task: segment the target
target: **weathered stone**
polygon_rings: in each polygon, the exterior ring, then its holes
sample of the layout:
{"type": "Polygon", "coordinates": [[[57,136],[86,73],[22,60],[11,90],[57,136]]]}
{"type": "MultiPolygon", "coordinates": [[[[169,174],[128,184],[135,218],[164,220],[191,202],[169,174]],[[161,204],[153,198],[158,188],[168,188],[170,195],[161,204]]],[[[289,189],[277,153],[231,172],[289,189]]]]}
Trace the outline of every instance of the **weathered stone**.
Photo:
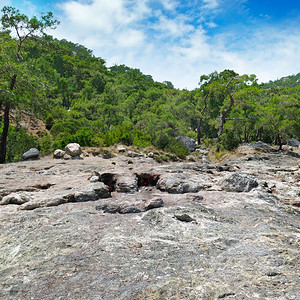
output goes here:
{"type": "Polygon", "coordinates": [[[33,198],[22,204],[0,205],[0,249],[0,299],[162,299],[296,299],[299,292],[299,241],[298,237],[299,217],[299,207],[291,205],[299,198],[299,175],[298,160],[283,151],[260,154],[252,149],[256,156],[250,161],[231,153],[226,162],[230,168],[225,168],[220,172],[215,164],[172,162],[159,164],[149,158],[133,160],[135,164],[128,166],[125,156],[114,157],[115,165],[99,156],[87,158],[83,161],[72,160],[62,161],[46,157],[36,161],[0,165],[0,199],[15,193],[30,193],[33,198]],[[172,177],[179,182],[180,190],[184,184],[202,185],[201,195],[192,193],[182,194],[168,193],[153,186],[139,188],[135,193],[126,194],[113,191],[110,198],[101,199],[96,196],[97,188],[87,188],[99,184],[107,190],[108,183],[114,185],[119,177],[135,177],[135,174],[159,174],[162,178],[172,177]],[[253,192],[228,193],[221,189],[221,182],[233,169],[258,179],[259,185],[253,192]],[[149,199],[163,199],[165,206],[145,211],[149,199]],[[100,174],[102,182],[90,183],[87,177],[100,174]]]}
{"type": "Polygon", "coordinates": [[[76,202],[80,202],[93,201],[103,198],[107,198],[111,196],[110,194],[109,187],[104,184],[105,183],[100,182],[96,183],[90,184],[83,188],[82,190],[75,192],[74,196],[76,202]]]}
{"type": "Polygon", "coordinates": [[[100,181],[100,177],[98,176],[93,176],[88,180],[91,182],[96,182],[100,181]]]}
{"type": "Polygon", "coordinates": [[[181,174],[165,174],[161,175],[157,183],[156,187],[161,190],[170,193],[180,194],[187,193],[194,193],[198,192],[208,186],[205,182],[204,177],[205,176],[188,176],[186,173],[185,175],[181,174]]]}
{"type": "Polygon", "coordinates": [[[145,209],[146,211],[152,209],[162,207],[164,206],[164,203],[162,198],[155,198],[151,199],[145,203],[145,209]]]}
{"type": "Polygon", "coordinates": [[[137,177],[135,176],[130,176],[122,175],[124,176],[120,176],[117,178],[116,187],[116,191],[122,193],[134,193],[136,192],[138,188],[137,181],[137,177]]]}
{"type": "Polygon", "coordinates": [[[122,153],[126,152],[126,148],[122,145],[117,145],[116,149],[118,153],[122,153]]]}
{"type": "Polygon", "coordinates": [[[39,150],[35,148],[32,148],[26,152],[22,155],[23,160],[36,159],[38,159],[39,154],[39,150]]]}
{"type": "Polygon", "coordinates": [[[66,152],[60,149],[56,149],[58,150],[55,150],[53,154],[53,158],[58,159],[60,159],[64,157],[65,153],[66,152]]]}
{"type": "Polygon", "coordinates": [[[181,214],[183,215],[175,215],[174,217],[178,220],[184,222],[191,222],[196,220],[194,219],[189,215],[187,214],[181,214]]]}
{"type": "Polygon", "coordinates": [[[291,139],[286,143],[290,146],[295,147],[299,147],[300,146],[300,142],[297,140],[293,138],[291,139]]]}
{"type": "Polygon", "coordinates": [[[17,193],[12,193],[6,196],[4,196],[0,202],[0,205],[11,204],[15,204],[20,205],[30,201],[30,200],[34,198],[33,194],[32,193],[24,192],[15,192],[17,193]]]}
{"type": "Polygon", "coordinates": [[[185,136],[180,136],[176,138],[179,142],[183,144],[188,150],[192,152],[195,151],[196,143],[196,141],[192,138],[185,136]]]}
{"type": "Polygon", "coordinates": [[[80,156],[80,155],[82,152],[82,150],[79,144],[77,143],[69,143],[65,148],[65,153],[71,156],[72,157],[80,156]]]}
{"type": "Polygon", "coordinates": [[[237,173],[233,173],[228,175],[223,179],[222,184],[223,189],[229,192],[248,192],[259,185],[256,178],[252,176],[247,174],[237,173]]]}
{"type": "Polygon", "coordinates": [[[149,152],[147,155],[147,157],[152,158],[154,158],[154,153],[153,152],[149,152]]]}

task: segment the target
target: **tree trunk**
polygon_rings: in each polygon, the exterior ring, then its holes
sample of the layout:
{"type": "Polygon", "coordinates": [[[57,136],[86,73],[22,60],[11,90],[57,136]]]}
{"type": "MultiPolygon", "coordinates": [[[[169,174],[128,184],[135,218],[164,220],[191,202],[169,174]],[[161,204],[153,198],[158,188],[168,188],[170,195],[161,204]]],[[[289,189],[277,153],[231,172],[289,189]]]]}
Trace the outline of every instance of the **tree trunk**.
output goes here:
{"type": "Polygon", "coordinates": [[[6,143],[8,134],[9,124],[9,119],[10,105],[9,103],[5,106],[4,115],[4,122],[3,129],[1,137],[0,146],[0,162],[1,164],[5,163],[6,153],[6,143]]]}
{"type": "MultiPolygon", "coordinates": [[[[7,148],[6,150],[7,139],[9,127],[9,120],[10,104],[8,101],[4,109],[3,125],[3,129],[0,142],[0,164],[1,164],[5,163],[7,148]]],[[[17,77],[16,73],[15,75],[13,75],[11,79],[10,90],[13,90],[15,86],[17,77]]]]}
{"type": "Polygon", "coordinates": [[[198,145],[200,145],[201,139],[201,118],[199,118],[197,122],[197,139],[198,145]]]}
{"type": "Polygon", "coordinates": [[[279,149],[281,152],[282,148],[282,142],[281,137],[279,131],[277,134],[277,141],[279,145],[279,149]]]}
{"type": "Polygon", "coordinates": [[[223,130],[225,122],[226,122],[225,115],[226,114],[222,113],[220,115],[219,127],[218,125],[219,128],[217,141],[218,143],[220,142],[220,138],[223,133],[223,130]]]}

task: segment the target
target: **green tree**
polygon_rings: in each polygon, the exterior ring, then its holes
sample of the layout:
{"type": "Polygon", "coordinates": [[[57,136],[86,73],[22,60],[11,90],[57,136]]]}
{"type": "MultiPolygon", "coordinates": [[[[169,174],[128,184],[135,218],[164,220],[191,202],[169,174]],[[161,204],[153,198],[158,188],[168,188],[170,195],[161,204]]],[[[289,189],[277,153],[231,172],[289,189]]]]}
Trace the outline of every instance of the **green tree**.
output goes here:
{"type": "Polygon", "coordinates": [[[9,115],[12,108],[18,107],[21,102],[36,99],[33,91],[37,86],[37,80],[31,80],[32,76],[31,77],[30,67],[24,62],[22,50],[23,50],[23,45],[30,37],[40,35],[48,28],[54,28],[59,22],[53,18],[52,12],[42,15],[40,19],[36,17],[29,18],[13,7],[5,6],[2,10],[3,15],[1,19],[2,28],[1,33],[8,32],[16,36],[13,40],[4,35],[5,43],[2,44],[0,72],[2,73],[0,85],[1,97],[0,99],[1,103],[0,107],[4,106],[3,127],[0,143],[0,163],[4,163],[6,158],[7,139],[10,120],[9,115]]]}

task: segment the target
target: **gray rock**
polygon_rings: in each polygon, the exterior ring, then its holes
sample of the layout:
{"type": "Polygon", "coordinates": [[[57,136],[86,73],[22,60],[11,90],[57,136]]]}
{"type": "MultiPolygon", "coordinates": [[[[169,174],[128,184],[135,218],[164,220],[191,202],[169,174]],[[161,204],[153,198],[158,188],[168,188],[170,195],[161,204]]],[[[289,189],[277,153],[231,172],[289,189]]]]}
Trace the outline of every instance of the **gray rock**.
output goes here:
{"type": "Polygon", "coordinates": [[[122,193],[135,193],[137,190],[138,189],[137,178],[136,176],[122,175],[124,176],[120,176],[117,178],[116,187],[116,191],[122,193]]]}
{"type": "Polygon", "coordinates": [[[107,198],[111,197],[109,189],[110,188],[103,183],[101,182],[97,183],[95,183],[88,185],[81,190],[76,192],[75,191],[74,197],[76,202],[80,202],[93,201],[103,198],[107,198]]]}
{"type": "Polygon", "coordinates": [[[39,154],[39,150],[35,148],[32,148],[26,152],[22,155],[23,160],[36,159],[38,159],[39,154]]]}
{"type": "Polygon", "coordinates": [[[12,193],[6,196],[4,196],[0,202],[0,205],[13,204],[15,204],[20,205],[25,203],[28,202],[34,198],[33,194],[32,193],[24,192],[15,192],[17,193],[12,193]]]}
{"type": "Polygon", "coordinates": [[[222,181],[222,188],[225,190],[229,192],[248,192],[254,188],[258,186],[258,182],[256,178],[252,176],[247,174],[237,173],[233,173],[226,176],[225,177],[222,181]]]}
{"type": "Polygon", "coordinates": [[[66,152],[60,149],[56,149],[58,150],[55,150],[53,154],[53,158],[58,159],[60,159],[64,157],[65,153],[66,152]]]}
{"type": "Polygon", "coordinates": [[[68,154],[64,154],[63,159],[66,160],[70,160],[71,158],[72,157],[68,154]]]}
{"type": "Polygon", "coordinates": [[[153,152],[149,152],[147,155],[147,157],[152,158],[154,158],[154,153],[153,152]]]}
{"type": "Polygon", "coordinates": [[[286,143],[290,146],[297,147],[299,147],[300,146],[300,142],[297,140],[293,138],[291,139],[286,143]]]}
{"type": "Polygon", "coordinates": [[[92,182],[96,182],[100,181],[100,177],[98,176],[94,176],[90,177],[89,181],[92,182]]]}
{"type": "Polygon", "coordinates": [[[174,215],[175,218],[180,221],[185,222],[191,222],[196,220],[194,219],[189,215],[187,214],[181,214],[183,215],[174,215]]]}
{"type": "Polygon", "coordinates": [[[79,144],[77,143],[69,143],[65,148],[65,150],[66,154],[70,155],[72,157],[80,156],[80,155],[82,152],[82,150],[79,144]]]}
{"type": "Polygon", "coordinates": [[[118,153],[122,153],[126,152],[126,148],[122,145],[117,145],[116,149],[118,153]]]}
{"type": "MultiPolygon", "coordinates": [[[[201,176],[190,176],[187,174],[165,174],[161,175],[157,183],[156,187],[161,190],[170,193],[178,194],[189,193],[196,193],[208,186],[207,185],[204,180],[202,180],[201,176]]],[[[203,174],[202,177],[204,178],[203,174]]]]}
{"type": "Polygon", "coordinates": [[[192,138],[184,136],[178,136],[176,139],[184,145],[188,150],[192,152],[195,151],[196,143],[196,141],[192,138]]]}
{"type": "Polygon", "coordinates": [[[162,198],[155,198],[148,200],[145,204],[145,209],[146,211],[152,209],[162,207],[164,206],[164,200],[163,202],[162,198]]]}

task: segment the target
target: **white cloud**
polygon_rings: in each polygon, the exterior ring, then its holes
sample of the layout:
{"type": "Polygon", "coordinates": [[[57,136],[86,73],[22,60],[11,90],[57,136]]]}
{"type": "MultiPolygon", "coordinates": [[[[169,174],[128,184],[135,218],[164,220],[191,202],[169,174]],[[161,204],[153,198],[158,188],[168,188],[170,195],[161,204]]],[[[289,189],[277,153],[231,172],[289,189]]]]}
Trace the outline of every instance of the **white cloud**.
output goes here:
{"type": "Polygon", "coordinates": [[[203,0],[204,3],[203,8],[206,9],[216,9],[219,5],[219,0],[203,0]]]}
{"type": "MultiPolygon", "coordinates": [[[[225,33],[210,35],[202,28],[210,28],[210,34],[217,26],[213,19],[203,17],[202,25],[190,19],[192,14],[188,16],[176,9],[180,6],[178,1],[166,0],[154,0],[164,6],[155,6],[154,10],[147,0],[111,0],[73,1],[68,0],[62,3],[60,7],[63,13],[60,19],[63,23],[52,33],[59,38],[65,38],[73,42],[82,44],[93,50],[95,55],[104,58],[109,66],[116,64],[124,64],[133,68],[139,68],[143,73],[152,75],[155,80],[161,81],[170,80],[176,87],[192,89],[197,87],[200,75],[231,68],[241,74],[255,73],[261,81],[267,81],[300,71],[300,30],[295,26],[293,30],[261,26],[239,34],[240,28],[227,29],[225,33]]],[[[220,1],[206,0],[205,5],[212,9],[220,8],[220,1]]],[[[218,33],[223,29],[218,27],[218,33]]]]}
{"type": "Polygon", "coordinates": [[[2,3],[0,7],[1,8],[5,6],[11,6],[11,1],[9,0],[3,0],[1,1],[2,3]]]}

